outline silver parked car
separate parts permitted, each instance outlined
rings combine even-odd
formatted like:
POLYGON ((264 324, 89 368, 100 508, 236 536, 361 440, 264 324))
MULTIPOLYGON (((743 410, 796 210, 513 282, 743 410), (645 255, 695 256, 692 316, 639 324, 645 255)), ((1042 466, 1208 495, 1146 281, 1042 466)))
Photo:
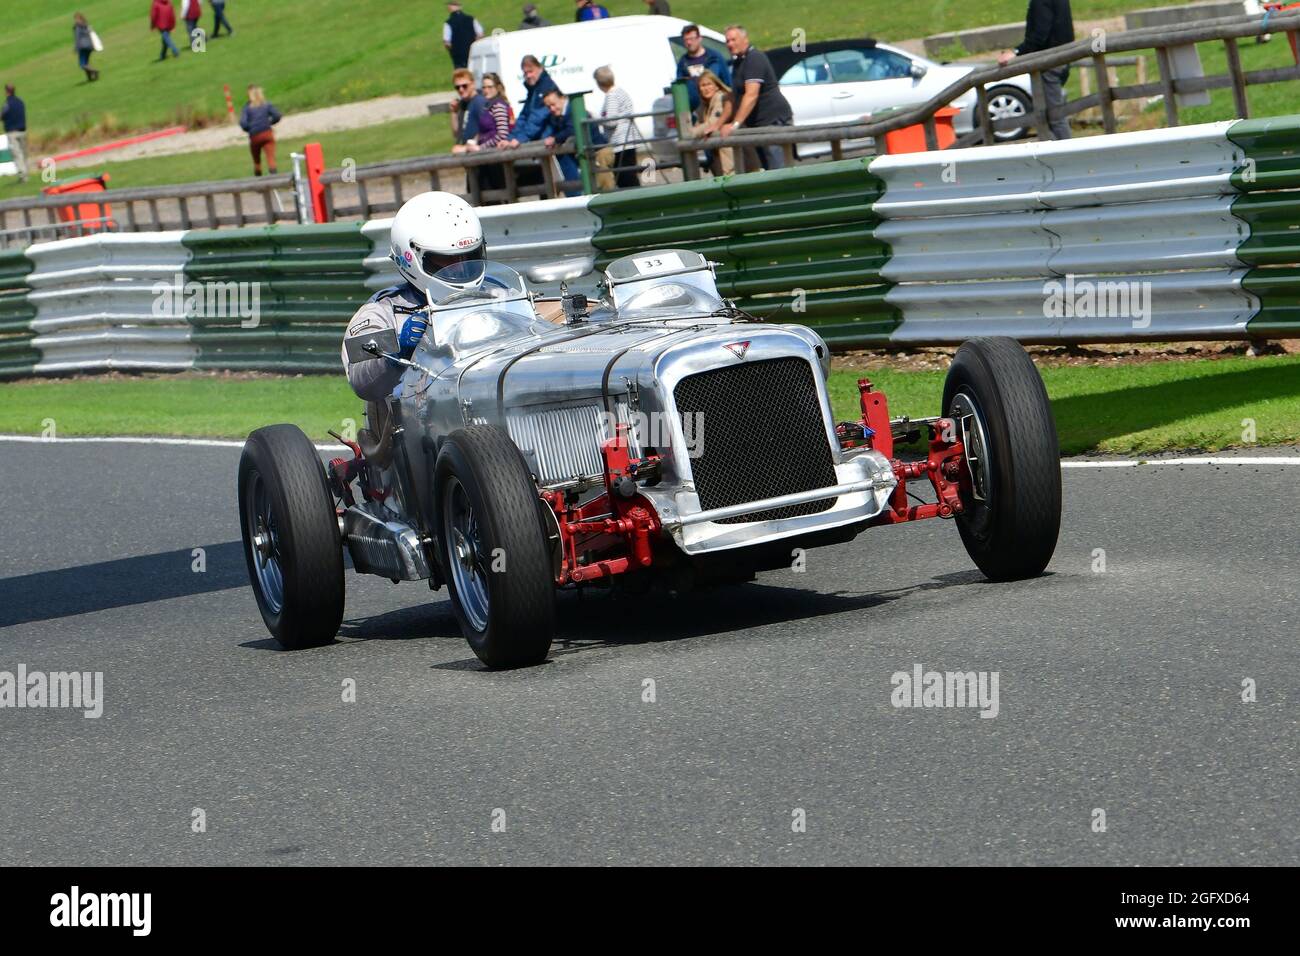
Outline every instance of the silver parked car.
MULTIPOLYGON (((693 251, 665 249, 619 258, 605 268, 598 296, 538 297, 516 271, 491 261, 460 262, 439 273, 429 295, 429 330, 409 362, 396 357, 395 333, 366 334, 344 342, 352 357, 406 364, 400 385, 385 405, 372 404, 349 457, 322 464, 313 444, 293 425, 272 425, 250 435, 239 468, 239 506, 250 577, 265 624, 282 645, 293 648, 332 642, 344 613, 344 552, 358 572, 447 587, 462 629, 477 656, 491 668, 525 665, 545 659, 556 627, 557 590, 614 586, 637 594, 658 584, 670 590, 747 580, 760 570, 790 565, 797 549, 849 541, 865 528, 931 517, 954 518, 967 552, 990 579, 1037 576, 1052 557, 1060 521, 1060 476, 1054 423, 1042 382, 1024 350, 1011 339, 976 339, 963 345, 950 369, 939 416, 891 418, 885 396, 861 380, 859 418, 837 422, 828 395, 829 350, 809 327, 761 323, 718 295, 712 264, 693 251), (911 457, 895 456, 895 441, 925 441, 911 457)), ((530 272, 534 283, 576 278, 592 268, 589 261, 530 272)))

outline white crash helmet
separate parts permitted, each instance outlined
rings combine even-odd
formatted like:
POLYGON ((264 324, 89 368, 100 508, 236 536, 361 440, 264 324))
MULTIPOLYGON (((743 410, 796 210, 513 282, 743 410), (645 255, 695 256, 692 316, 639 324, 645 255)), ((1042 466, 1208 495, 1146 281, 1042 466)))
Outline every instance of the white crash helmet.
POLYGON ((429 191, 416 196, 405 203, 396 214, 390 230, 391 256, 402 276, 419 289, 428 289, 433 276, 448 265, 468 260, 480 260, 485 257, 486 249, 482 227, 474 209, 461 197, 441 191, 429 191))

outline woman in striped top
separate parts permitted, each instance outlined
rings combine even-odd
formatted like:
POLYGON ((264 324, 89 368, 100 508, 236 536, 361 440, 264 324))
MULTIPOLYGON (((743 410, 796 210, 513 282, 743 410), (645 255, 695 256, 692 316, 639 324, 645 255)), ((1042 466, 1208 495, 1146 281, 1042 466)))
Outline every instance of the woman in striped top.
POLYGON ((487 102, 487 108, 479 116, 479 133, 475 142, 479 148, 492 148, 509 139, 510 121, 510 106, 504 95, 504 90, 499 76, 495 73, 485 73, 482 82, 482 93, 487 102))
POLYGON ((608 138, 608 144, 615 154, 616 183, 621 188, 638 186, 637 145, 640 135, 634 120, 629 118, 635 111, 631 97, 628 93, 615 85, 614 74, 607 65, 594 70, 593 77, 605 97, 600 114, 602 130, 608 138))

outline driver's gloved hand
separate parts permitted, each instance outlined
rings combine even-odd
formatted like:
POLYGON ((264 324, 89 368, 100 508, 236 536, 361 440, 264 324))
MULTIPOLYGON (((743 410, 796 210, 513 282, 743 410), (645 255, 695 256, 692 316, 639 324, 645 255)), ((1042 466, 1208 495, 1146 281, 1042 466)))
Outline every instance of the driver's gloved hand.
POLYGON ((423 337, 427 329, 427 316, 423 313, 417 313, 408 317, 402 326, 398 338, 400 349, 400 355, 404 358, 409 358, 423 337))

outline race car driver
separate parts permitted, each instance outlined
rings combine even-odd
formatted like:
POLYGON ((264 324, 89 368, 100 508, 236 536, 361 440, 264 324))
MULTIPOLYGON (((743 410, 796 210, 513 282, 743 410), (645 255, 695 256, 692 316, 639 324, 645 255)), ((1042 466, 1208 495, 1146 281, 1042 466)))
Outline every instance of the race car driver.
MULTIPOLYGON (((396 331, 401 357, 409 359, 427 329, 427 291, 432 276, 452 263, 485 258, 486 248, 481 224, 472 207, 460 197, 444 192, 430 191, 414 197, 400 208, 391 226, 391 254, 403 281, 379 292, 360 307, 348 324, 344 339, 390 329, 396 331)), ((383 357, 350 360, 346 343, 341 352, 349 383, 360 397, 369 402, 379 402, 392 393, 401 378, 402 366, 383 357)))

